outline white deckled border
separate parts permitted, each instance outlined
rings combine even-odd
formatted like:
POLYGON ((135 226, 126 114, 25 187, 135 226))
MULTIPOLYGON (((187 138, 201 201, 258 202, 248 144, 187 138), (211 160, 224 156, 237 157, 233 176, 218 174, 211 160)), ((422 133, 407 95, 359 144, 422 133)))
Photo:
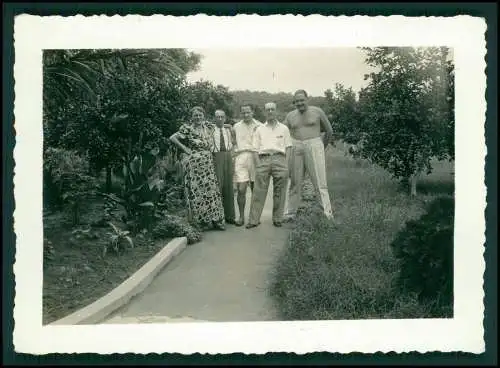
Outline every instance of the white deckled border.
POLYGON ((347 353, 460 351, 478 354, 484 352, 484 295, 483 291, 486 193, 484 170, 486 150, 484 134, 486 75, 485 19, 468 16, 444 17, 365 16, 341 17, 278 15, 273 16, 241 15, 230 17, 219 17, 202 15, 186 17, 160 16, 107 16, 43 17, 24 15, 16 17, 14 26, 15 48, 15 127, 16 131, 14 191, 15 197, 14 228, 16 235, 14 331, 14 348, 16 352, 36 354, 93 352, 105 354, 118 353, 208 353, 212 354, 286 352, 301 354, 320 351, 347 353), (225 323, 200 323, 50 326, 42 326, 42 241, 43 237, 42 210, 42 50, 62 48, 216 48, 357 47, 362 46, 448 46, 453 48, 456 68, 455 196, 456 200, 454 274, 455 315, 452 319, 326 321, 225 323))

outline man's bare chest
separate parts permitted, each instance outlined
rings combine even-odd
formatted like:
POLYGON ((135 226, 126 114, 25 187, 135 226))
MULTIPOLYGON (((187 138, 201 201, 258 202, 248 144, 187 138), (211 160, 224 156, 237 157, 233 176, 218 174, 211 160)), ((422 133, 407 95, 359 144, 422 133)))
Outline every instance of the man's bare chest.
POLYGON ((313 128, 320 125, 320 119, 319 114, 312 112, 307 112, 302 114, 298 113, 290 117, 290 127, 295 130, 303 128, 313 128))

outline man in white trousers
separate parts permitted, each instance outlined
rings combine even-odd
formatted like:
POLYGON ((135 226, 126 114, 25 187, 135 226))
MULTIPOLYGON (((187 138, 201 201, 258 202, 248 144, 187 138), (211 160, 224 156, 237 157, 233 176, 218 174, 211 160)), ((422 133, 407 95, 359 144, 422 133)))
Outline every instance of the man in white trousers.
POLYGON ((286 220, 293 220, 295 216, 302 197, 302 190, 304 174, 308 174, 320 199, 323 211, 326 217, 333 220, 333 215, 327 183, 326 176, 325 150, 333 135, 333 131, 330 123, 325 113, 321 108, 314 106, 308 106, 307 102, 308 98, 306 91, 302 90, 297 90, 294 95, 294 104, 296 109, 290 112, 286 117, 284 123, 289 128, 293 144, 291 155, 290 180, 290 188, 287 211, 285 216, 286 220))

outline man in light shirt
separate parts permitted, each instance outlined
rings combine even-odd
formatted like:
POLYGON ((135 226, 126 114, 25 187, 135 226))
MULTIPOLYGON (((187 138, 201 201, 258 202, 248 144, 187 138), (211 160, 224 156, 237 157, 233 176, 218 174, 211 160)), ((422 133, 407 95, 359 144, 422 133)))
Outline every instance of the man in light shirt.
POLYGON ((231 224, 235 224, 234 192, 233 183, 233 174, 232 151, 233 147, 231 131, 226 122, 226 113, 222 110, 215 111, 216 128, 213 133, 214 139, 214 158, 215 172, 217 177, 222 198, 226 223, 231 224))
POLYGON ((294 102, 296 109, 290 112, 286 117, 284 123, 289 128, 293 143, 290 171, 291 181, 287 213, 286 217, 288 221, 294 218, 301 200, 304 174, 308 174, 320 199, 323 211, 327 218, 333 219, 332 209, 326 177, 325 150, 331 139, 333 132, 330 122, 321 108, 313 106, 308 106, 307 102, 308 96, 304 90, 297 90, 294 95, 294 102), (324 131, 323 136, 321 131, 324 131))
POLYGON ((237 200, 239 212, 239 219, 234 223, 238 226, 242 226, 245 220, 246 192, 249 184, 253 193, 255 176, 255 168, 253 158, 253 139, 256 128, 263 124, 254 118, 251 105, 244 105, 240 107, 243 119, 233 126, 234 151, 234 180, 237 190, 237 200))
POLYGON ((292 142, 289 130, 287 126, 277 121, 276 116, 276 104, 272 102, 265 104, 265 110, 267 118, 266 123, 256 129, 254 140, 254 156, 256 171, 255 185, 252 198, 249 220, 246 228, 254 228, 260 224, 260 219, 268 192, 270 177, 273 177, 273 210, 272 217, 273 225, 277 227, 282 226, 289 171, 288 170, 292 142))

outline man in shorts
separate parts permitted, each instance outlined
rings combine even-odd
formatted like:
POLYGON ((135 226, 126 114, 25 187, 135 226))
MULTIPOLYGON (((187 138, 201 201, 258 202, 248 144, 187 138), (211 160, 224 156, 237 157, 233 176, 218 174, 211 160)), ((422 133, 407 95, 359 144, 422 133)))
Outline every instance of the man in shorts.
POLYGON ((248 184, 253 193, 253 189, 255 178, 255 172, 253 152, 254 152, 253 141, 255 131, 257 127, 263 125, 261 122, 253 118, 253 111, 251 105, 242 105, 241 110, 242 120, 236 123, 233 127, 233 132, 234 146, 233 150, 234 156, 234 180, 236 184, 237 192, 237 201, 239 212, 239 218, 235 223, 236 226, 242 226, 245 221, 246 196, 248 184))

